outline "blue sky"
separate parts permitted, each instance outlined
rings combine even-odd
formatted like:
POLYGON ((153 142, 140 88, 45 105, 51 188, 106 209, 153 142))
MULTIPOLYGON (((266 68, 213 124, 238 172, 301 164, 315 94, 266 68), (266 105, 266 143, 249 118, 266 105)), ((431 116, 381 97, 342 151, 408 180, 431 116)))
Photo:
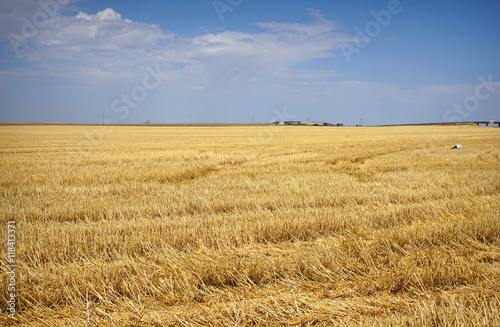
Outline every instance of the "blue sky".
POLYGON ((351 125, 359 123, 362 117, 365 125, 500 119, 500 1, 414 0, 357 1, 229 0, 112 1, 102 0, 19 0, 0 2, 0 122, 51 122, 100 123, 104 114, 106 123, 140 123, 148 119, 153 123, 181 123, 190 121, 210 123, 219 122, 228 123, 269 122, 273 120, 289 120, 341 122, 351 125))

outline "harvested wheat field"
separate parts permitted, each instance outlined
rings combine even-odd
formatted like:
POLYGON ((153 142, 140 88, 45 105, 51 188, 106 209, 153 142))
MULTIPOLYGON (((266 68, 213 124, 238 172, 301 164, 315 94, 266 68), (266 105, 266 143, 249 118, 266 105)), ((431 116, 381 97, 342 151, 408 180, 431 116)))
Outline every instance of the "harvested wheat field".
MULTIPOLYGON (((16 237, 16 322, 8 317, 9 283, 7 276, 2 281, 0 324, 34 326, 465 326, 500 326, 500 128, 469 126, 351 127, 267 126, 183 127, 123 126, 0 126, 0 187, 2 227, 0 242, 7 243, 9 221, 15 221, 16 237), (459 142, 464 149, 449 149, 459 142)), ((3 277, 8 275, 7 246, 1 256, 3 277)))

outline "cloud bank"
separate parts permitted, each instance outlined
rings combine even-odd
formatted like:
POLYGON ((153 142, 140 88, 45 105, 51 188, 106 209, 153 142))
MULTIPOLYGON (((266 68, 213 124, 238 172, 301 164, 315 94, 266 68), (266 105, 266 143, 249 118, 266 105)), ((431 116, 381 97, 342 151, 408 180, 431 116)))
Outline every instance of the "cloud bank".
MULTIPOLYGON (((181 37, 156 25, 150 25, 126 19, 112 9, 108 8, 95 14, 81 12, 72 17, 58 15, 50 18, 24 48, 19 56, 31 65, 30 70, 32 74, 70 78, 90 78, 92 74, 97 78, 122 79, 127 73, 131 76, 145 65, 161 64, 163 68, 172 73, 172 78, 185 85, 190 85, 199 89, 229 89, 233 91, 246 88, 271 78, 277 79, 294 76, 300 79, 300 71, 291 70, 294 65, 320 58, 326 58, 340 55, 340 47, 353 40, 352 36, 338 32, 339 26, 335 23, 326 19, 317 11, 308 11, 315 21, 310 24, 272 23, 255 23, 262 31, 258 33, 244 33, 233 31, 224 31, 200 35, 190 39, 181 37)), ((316 75, 313 80, 325 75, 325 71, 316 75)), ((303 78, 310 76, 312 72, 304 72, 303 78)))

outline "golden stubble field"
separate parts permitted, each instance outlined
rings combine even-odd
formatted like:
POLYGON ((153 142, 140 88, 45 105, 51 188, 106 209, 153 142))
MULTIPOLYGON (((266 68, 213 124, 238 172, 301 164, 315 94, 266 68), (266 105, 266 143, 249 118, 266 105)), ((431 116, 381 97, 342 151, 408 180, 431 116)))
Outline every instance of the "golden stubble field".
MULTIPOLYGON (((196 127, 0 126, 0 180, 1 244, 7 244, 7 221, 16 221, 16 318, 19 325, 36 326, 385 326, 500 326, 500 128, 469 126, 437 126, 352 128, 289 126, 256 126, 196 127), (464 146, 460 151, 449 149, 458 142, 464 146)), ((1 325, 14 324, 7 316, 8 287, 7 246, 2 246, 1 325)))

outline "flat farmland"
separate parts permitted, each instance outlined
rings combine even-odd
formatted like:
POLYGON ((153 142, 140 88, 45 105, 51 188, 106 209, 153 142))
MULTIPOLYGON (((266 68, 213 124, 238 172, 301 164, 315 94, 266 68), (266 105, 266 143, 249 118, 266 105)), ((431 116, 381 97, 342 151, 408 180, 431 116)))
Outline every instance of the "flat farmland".
POLYGON ((382 326, 500 326, 500 129, 474 126, 337 127, 281 126, 116 126, 0 125, 0 210, 2 222, 0 241, 7 245, 8 225, 15 224, 15 290, 17 322, 8 318, 9 283, 7 246, 2 247, 1 324, 35 326, 382 326), (459 142, 463 149, 450 149, 459 142))

